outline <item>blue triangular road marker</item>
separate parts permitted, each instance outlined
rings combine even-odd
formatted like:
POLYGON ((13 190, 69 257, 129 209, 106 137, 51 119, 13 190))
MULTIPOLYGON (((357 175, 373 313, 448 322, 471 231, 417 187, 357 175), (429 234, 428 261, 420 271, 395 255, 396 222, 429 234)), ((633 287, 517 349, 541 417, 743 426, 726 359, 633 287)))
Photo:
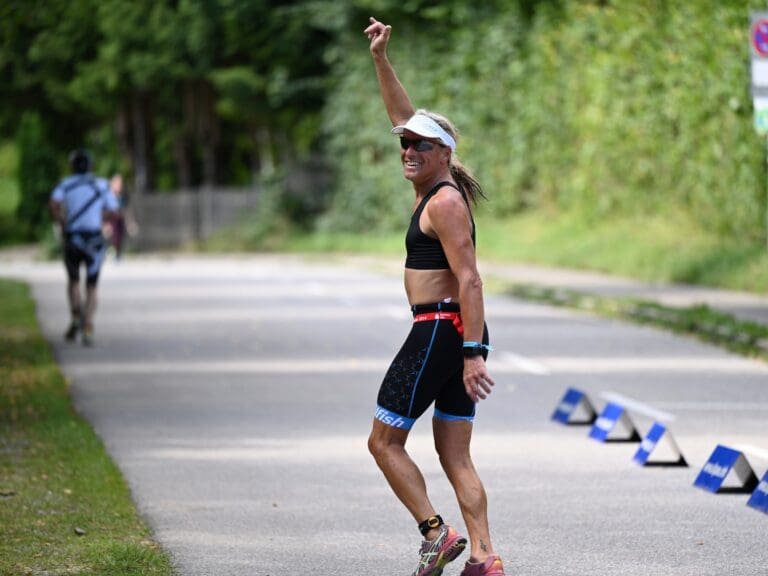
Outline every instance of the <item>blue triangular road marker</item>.
POLYGON ((742 452, 722 445, 718 445, 700 472, 694 483, 695 486, 713 493, 724 492, 752 492, 758 484, 757 477, 742 452), (740 483, 734 487, 723 488, 724 480, 733 472, 740 483))
POLYGON ((666 426, 658 422, 655 422, 642 441, 640 446, 632 459, 640 465, 673 466, 686 466, 688 465, 677 445, 666 426), (673 459, 669 460, 650 460, 650 456, 662 441, 666 441, 666 443, 671 450, 673 459))
POLYGON ((749 506, 764 513, 768 514, 768 472, 766 472, 762 479, 752 494, 747 504, 749 506))
POLYGON ((625 408, 621 405, 614 403, 608 403, 605 407, 603 411, 593 424, 589 436, 594 439, 601 442, 614 441, 618 441, 633 442, 640 441, 640 437, 634 425, 628 416, 625 408), (613 433, 617 427, 624 428, 625 434, 617 436, 613 433))
POLYGON ((593 406, 584 392, 574 388, 569 388, 559 403, 551 417, 552 420, 565 424, 572 425, 583 424, 587 425, 593 423, 596 417, 596 414, 593 406))

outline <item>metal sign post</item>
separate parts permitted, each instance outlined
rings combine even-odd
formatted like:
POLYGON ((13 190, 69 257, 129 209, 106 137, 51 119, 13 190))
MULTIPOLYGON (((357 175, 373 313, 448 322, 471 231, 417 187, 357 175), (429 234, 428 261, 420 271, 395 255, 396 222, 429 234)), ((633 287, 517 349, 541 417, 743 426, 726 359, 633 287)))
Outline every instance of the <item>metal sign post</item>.
POLYGON ((754 117, 754 126, 758 134, 766 138, 766 156, 765 160, 766 180, 766 212, 765 216, 766 236, 766 248, 768 248, 768 11, 756 11, 750 13, 750 41, 751 63, 751 91, 753 99, 754 117))

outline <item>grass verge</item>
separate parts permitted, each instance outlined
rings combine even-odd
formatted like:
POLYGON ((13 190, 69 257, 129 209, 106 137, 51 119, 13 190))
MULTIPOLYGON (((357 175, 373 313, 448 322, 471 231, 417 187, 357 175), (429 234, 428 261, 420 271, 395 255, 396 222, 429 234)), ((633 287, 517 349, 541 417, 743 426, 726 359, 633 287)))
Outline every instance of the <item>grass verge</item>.
POLYGON ((169 558, 157 545, 135 509, 125 482, 92 429, 72 408, 67 384, 57 367, 36 323, 34 306, 24 284, 0 279, 0 452, 0 575, 67 575, 112 576, 116 575, 169 576, 174 574, 169 558))
POLYGON ((542 212, 534 212, 501 221, 486 215, 478 218, 479 256, 500 261, 514 261, 592 270, 647 281, 696 284, 757 293, 768 293, 768 250, 764 244, 751 243, 739 238, 727 239, 711 234, 683 215, 667 214, 652 216, 646 215, 633 217, 621 216, 599 219, 574 213, 553 215, 542 212))
MULTIPOLYGON (((683 215, 668 214, 634 216, 612 216, 601 219, 577 213, 550 214, 542 210, 502 219, 492 216, 492 206, 488 203, 478 213, 478 258, 500 262, 521 262, 595 271, 655 282, 689 283, 757 293, 768 293, 768 250, 765 245, 736 238, 728 240, 710 233, 683 215)), ((403 230, 390 233, 371 231, 356 233, 325 231, 302 233, 283 221, 266 234, 255 215, 242 220, 236 225, 220 231, 196 249, 209 252, 248 251, 404 255, 405 220, 403 230)))
POLYGON ((653 302, 635 299, 606 297, 570 290, 522 284, 515 284, 507 289, 507 293, 519 297, 552 305, 574 308, 609 317, 651 325, 671 330, 675 332, 694 336, 708 342, 713 343, 744 355, 755 357, 768 361, 768 326, 740 320, 730 315, 713 310, 703 305, 688 307, 670 307, 653 302))

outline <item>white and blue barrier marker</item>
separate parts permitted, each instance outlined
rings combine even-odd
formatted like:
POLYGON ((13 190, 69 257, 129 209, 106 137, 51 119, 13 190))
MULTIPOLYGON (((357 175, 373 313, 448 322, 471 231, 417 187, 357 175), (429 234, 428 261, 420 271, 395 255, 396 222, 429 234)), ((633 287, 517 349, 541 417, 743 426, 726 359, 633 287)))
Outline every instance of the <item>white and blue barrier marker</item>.
MULTIPOLYGON (((768 471, 766 471, 752 493, 747 503, 748 506, 763 513, 768 514, 768 471)), ((761 460, 764 464, 768 464, 768 450, 750 445, 740 445, 735 447, 742 452, 745 456, 753 459, 752 462, 753 470, 759 470, 755 465, 755 460, 761 460)))
POLYGON ((639 442, 641 438, 634 424, 629 417, 627 411, 623 405, 613 402, 609 402, 594 423, 589 433, 589 437, 601 442, 639 442))
MULTIPOLYGON (((568 388, 551 417, 555 421, 565 424, 587 424, 593 421, 589 436, 601 442, 627 442, 640 441, 640 446, 632 458, 636 463, 645 466, 689 466, 669 429, 667 422, 674 421, 676 416, 655 409, 647 405, 613 392, 603 392, 599 395, 607 401, 605 407, 596 419, 594 407, 585 393, 575 388, 568 388), (629 410, 653 419, 653 424, 642 440, 634 423, 629 416, 629 410), (663 444, 664 457, 659 458, 658 447, 663 444), (576 413, 581 412, 582 420, 575 420, 576 413)), ((752 493, 746 505, 768 515, 768 470, 760 480, 744 454, 755 456, 768 462, 768 450, 742 445, 737 449, 718 444, 695 480, 694 486, 713 493, 752 493)))
POLYGON ((676 419, 674 415, 661 411, 641 402, 611 391, 605 391, 599 395, 608 402, 606 408, 595 424, 590 436, 600 441, 611 441, 610 433, 614 426, 621 425, 624 429, 625 441, 640 441, 636 425, 628 416, 629 412, 640 415, 652 420, 653 424, 643 439, 633 459, 637 463, 644 466, 688 466, 687 462, 683 455, 670 430, 668 424, 676 419))
POLYGON ((768 514, 768 471, 767 471, 752 494, 752 495, 747 503, 747 505, 761 512, 768 514))
POLYGON ((758 485, 757 477, 742 451, 727 447, 719 444, 713 452, 703 467, 695 481, 694 486, 713 493, 748 493, 753 491, 758 485), (738 483, 724 486, 725 482, 728 477, 736 479, 738 483))
POLYGON ((591 402, 585 393, 575 388, 569 388, 558 404, 550 419, 566 425, 590 425, 596 420, 596 412, 591 402))
POLYGON ((676 466, 687 467, 688 465, 677 444, 666 426, 658 422, 654 422, 651 428, 643 439, 640 446, 632 459, 638 464, 645 466, 676 466), (651 455, 661 443, 665 443, 667 451, 672 457, 664 459, 650 459, 651 455))

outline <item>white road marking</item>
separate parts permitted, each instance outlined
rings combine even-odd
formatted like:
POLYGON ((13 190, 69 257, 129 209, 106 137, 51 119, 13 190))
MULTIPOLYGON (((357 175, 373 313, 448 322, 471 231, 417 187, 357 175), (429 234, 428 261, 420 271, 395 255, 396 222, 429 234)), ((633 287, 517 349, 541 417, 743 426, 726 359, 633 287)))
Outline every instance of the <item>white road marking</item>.
POLYGON ((208 362, 192 361, 149 362, 140 364, 132 362, 67 363, 67 371, 77 376, 111 374, 218 374, 245 373, 249 374, 270 373, 302 374, 323 373, 372 372, 385 372, 390 359, 355 358, 339 359, 321 359, 311 360, 297 358, 293 359, 242 361, 212 361, 208 362))
POLYGON ((751 374, 768 375, 768 366, 752 360, 735 357, 679 356, 649 357, 632 356, 628 357, 611 357, 605 358, 584 356, 582 357, 543 357, 538 359, 554 373, 604 374, 617 373, 688 373, 693 374, 710 373, 747 375, 751 374))
POLYGON ((678 411, 731 412, 737 412, 741 411, 745 412, 768 411, 768 403, 738 402, 722 402, 718 401, 706 402, 686 402, 661 401, 657 402, 652 402, 652 404, 661 408, 678 411))
MULTIPOLYGON (((513 354, 506 358, 501 355, 499 360, 494 360, 493 353, 489 359, 489 369, 492 374, 559 374, 684 373, 695 374, 717 372, 744 375, 768 375, 768 368, 755 362, 725 358, 689 358, 683 357, 651 358, 542 358, 542 363, 526 358, 522 361, 513 354)), ((377 357, 294 358, 235 361, 200 361, 186 360, 138 362, 88 362, 66 361, 66 367, 78 374, 104 374, 111 373, 140 374, 157 372, 186 374, 193 373, 286 373, 381 372, 389 365, 392 357, 377 357)))
POLYGON ((412 318, 412 315, 409 309, 405 306, 396 306, 392 305, 390 306, 386 306, 381 309, 381 312, 388 317, 398 320, 412 318))
POLYGON ((503 363, 508 363, 523 372, 538 375, 550 375, 551 371, 543 364, 532 359, 521 355, 509 352, 502 352, 499 356, 499 361, 503 363))
MULTIPOLYGON (((257 321, 273 321, 278 322, 295 321, 304 322, 310 320, 339 320, 358 319, 362 316, 369 318, 395 319, 399 320, 408 319, 409 313, 408 309, 394 306, 374 307, 363 309, 358 306, 310 306, 284 307, 277 310, 273 307, 251 307, 246 305, 239 307, 198 309, 193 312, 184 309, 178 310, 168 310, 153 312, 151 317, 136 316, 135 312, 111 309, 99 319, 99 326, 118 326, 134 323, 144 326, 157 326, 168 325, 174 327, 180 324, 191 325, 206 323, 239 322, 246 323, 257 321)), ((112 306, 108 303, 105 308, 112 306)))

